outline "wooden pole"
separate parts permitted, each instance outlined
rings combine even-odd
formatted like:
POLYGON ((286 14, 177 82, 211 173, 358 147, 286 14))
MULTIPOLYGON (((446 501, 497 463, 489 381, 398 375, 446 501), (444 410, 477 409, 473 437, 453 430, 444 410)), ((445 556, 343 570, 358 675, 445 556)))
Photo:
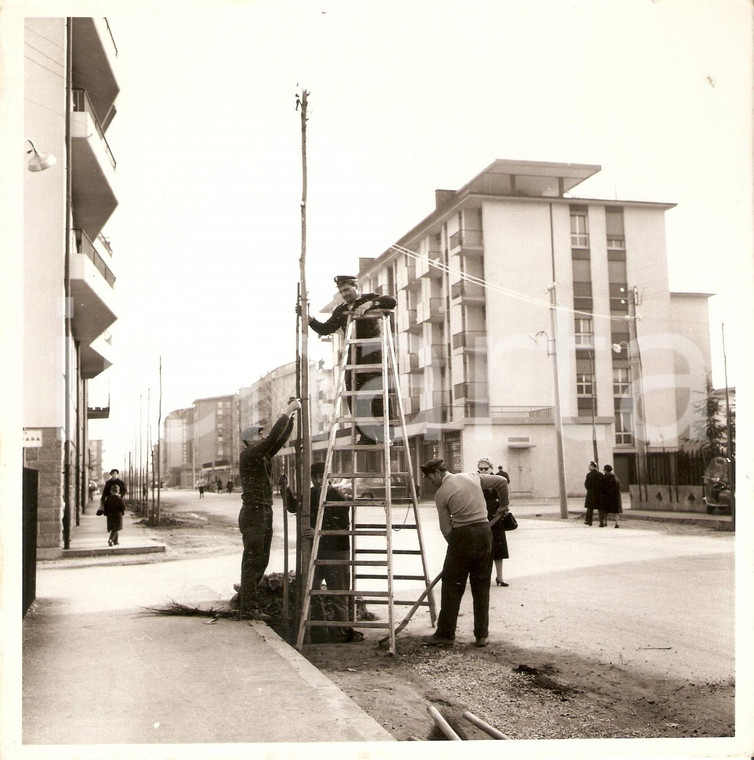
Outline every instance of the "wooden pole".
MULTIPOLYGON (((296 100, 296 108, 300 109, 301 121, 302 184, 301 215, 301 251, 299 260, 301 303, 301 408, 302 458, 301 503, 301 514, 300 518, 302 526, 308 526, 310 522, 311 506, 310 501, 309 476, 311 463, 310 434, 310 426, 308 340, 308 294, 306 282, 307 180, 306 132, 307 122, 308 90, 302 89, 296 100)), ((311 548, 310 541, 302 541, 302 568, 308 568, 311 548)))
POLYGON ((160 355, 159 360, 159 385, 158 408, 157 455, 157 470, 156 474, 157 488, 157 493, 155 519, 155 524, 159 525, 160 520, 161 472, 161 457, 162 451, 160 434, 161 422, 162 386, 162 364, 160 355))

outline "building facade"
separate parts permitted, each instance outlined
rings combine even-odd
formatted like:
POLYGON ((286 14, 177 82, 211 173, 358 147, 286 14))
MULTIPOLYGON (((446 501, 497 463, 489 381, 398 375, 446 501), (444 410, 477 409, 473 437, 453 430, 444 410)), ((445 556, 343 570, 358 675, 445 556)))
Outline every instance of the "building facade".
POLYGON ((177 487, 193 487, 197 478, 196 471, 196 463, 193 439, 194 417, 194 407, 174 411, 167 415, 163 424, 162 447, 161 445, 162 459, 161 469, 165 485, 177 487))
MULTIPOLYGON (((88 382, 109 367, 112 361, 109 328, 118 317, 114 255, 103 228, 117 206, 116 161, 105 134, 114 116, 119 87, 117 76, 117 49, 107 20, 94 18, 26 18, 24 41, 24 126, 28 140, 26 146, 33 162, 24 179, 24 305, 23 426, 38 435, 39 446, 24 449, 24 466, 38 472, 37 506, 38 510, 37 558, 53 558, 69 545, 71 526, 76 524, 85 501, 90 474, 87 460, 88 382), (43 169, 36 152, 53 155, 58 161, 43 169)), ((92 415, 107 417, 109 409, 97 408, 92 415)))
MULTIPOLYGON (((486 456, 510 474, 513 495, 554 498, 559 492, 559 438, 567 493, 580 495, 589 460, 612 464, 624 485, 638 477, 643 453, 678 448, 695 422, 694 403, 710 369, 708 294, 672 293, 669 288, 664 215, 674 204, 573 197, 572 190, 601 169, 594 165, 497 160, 458 191, 437 190, 435 210, 377 258, 361 261, 359 280, 363 290, 396 295, 396 339, 411 455, 416 464, 441 455, 452 471, 475 469, 479 457, 486 456)), ((337 355, 340 335, 332 341, 337 355)))
POLYGON ((237 398, 235 394, 195 400, 193 406, 193 432, 194 466, 197 476, 205 478, 212 486, 218 480, 225 486, 228 480, 239 483, 238 464, 240 449, 240 430, 237 398))

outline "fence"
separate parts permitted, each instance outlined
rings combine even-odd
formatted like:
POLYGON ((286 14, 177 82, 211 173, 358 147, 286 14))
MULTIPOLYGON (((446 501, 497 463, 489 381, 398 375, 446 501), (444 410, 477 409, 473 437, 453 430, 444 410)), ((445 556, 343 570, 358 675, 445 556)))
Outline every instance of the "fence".
POLYGON ((642 481, 638 485, 699 486, 703 484, 703 476, 707 462, 703 451, 686 451, 680 450, 668 452, 649 452, 640 459, 640 465, 637 480, 642 481))

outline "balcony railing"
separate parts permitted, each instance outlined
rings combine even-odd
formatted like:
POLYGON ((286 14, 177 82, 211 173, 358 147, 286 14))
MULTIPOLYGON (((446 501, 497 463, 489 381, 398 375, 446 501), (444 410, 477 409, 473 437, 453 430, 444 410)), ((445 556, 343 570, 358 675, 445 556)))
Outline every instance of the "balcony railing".
POLYGON ((454 385, 454 394, 456 398, 461 398, 473 400, 483 400, 487 398, 488 394, 488 382, 465 382, 454 385))
POLYGON ((453 350, 461 348, 468 350, 486 350, 486 340, 487 334, 483 331, 467 331, 453 334, 452 341, 453 350))
POLYGON ((116 280, 115 276, 110 269, 107 264, 96 249, 93 243, 83 230, 74 230, 76 248, 76 252, 87 256, 93 263, 108 284, 113 287, 116 280))
POLYGON ((475 248, 480 249, 483 245, 483 236, 481 230, 468 230, 464 229, 452 234, 449 239, 449 245, 450 249, 463 248, 475 248))
POLYGON ((451 287, 451 299, 461 298, 467 300, 484 300, 485 296, 484 286, 482 284, 465 281, 455 282, 451 287))
POLYGON ((442 260, 442 252, 437 249, 428 250, 426 255, 417 260, 416 277, 423 277, 428 276, 432 278, 441 278, 443 273, 439 267, 434 266, 432 262, 436 262, 440 263, 442 260))
POLYGON ((84 112, 88 114, 92 120, 110 161, 113 167, 116 168, 116 161, 102 129, 100 120, 92 106, 91 102, 86 90, 80 89, 72 89, 73 111, 78 112, 84 112))
POLYGON ((553 407, 523 406, 494 406, 490 408, 490 417, 494 419, 524 419, 553 420, 553 407))

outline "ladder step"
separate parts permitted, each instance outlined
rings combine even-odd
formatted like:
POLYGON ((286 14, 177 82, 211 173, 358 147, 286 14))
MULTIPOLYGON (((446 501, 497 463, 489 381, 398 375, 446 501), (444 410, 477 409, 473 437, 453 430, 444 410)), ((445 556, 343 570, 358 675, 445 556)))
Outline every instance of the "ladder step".
MULTIPOLYGON (((386 526, 378 524, 359 524, 354 526, 354 528, 361 529, 361 528, 370 529, 379 529, 386 530, 386 526)), ((414 524, 406 524, 400 526, 400 529, 416 529, 418 525, 414 524)), ((368 534, 362 534, 365 535, 370 535, 368 534)))
POLYGON ((383 339, 379 336, 375 337, 367 338, 348 338, 345 342, 345 346, 354 345, 374 345, 381 344, 382 340, 383 339))
MULTIPOLYGON (((421 550, 395 549, 390 553, 393 555, 421 555, 421 550)), ((384 555, 387 553, 386 549, 356 549, 356 554, 379 554, 384 555)))
POLYGON ((380 561, 372 560, 346 560, 324 559, 315 559, 314 564, 318 566, 359 566, 382 567, 387 567, 388 563, 387 560, 380 561))
MULTIPOLYGON (((340 394, 345 397, 364 398, 377 398, 383 396, 383 389, 377 388, 378 389, 364 390, 356 390, 344 391, 340 394)), ((390 388, 387 393, 387 396, 396 395, 395 389, 390 388)))
POLYGON ((305 625, 309 627, 318 627, 322 626, 341 627, 346 623, 359 628, 391 628, 390 622, 363 621, 361 620, 355 621, 326 621, 322 620, 318 621, 312 620, 305 621, 305 625))
MULTIPOLYGON (((393 580, 401 580, 420 581, 429 585, 424 576, 416 575, 400 575, 394 574, 392 577, 393 580)), ((355 574, 353 578, 358 579, 387 580, 387 575, 367 574, 355 574)))
MULTIPOLYGON (((378 473, 366 471, 359 471, 355 472, 333 472, 327 473, 327 479, 363 479, 384 480, 385 478, 384 473, 378 473)), ((391 471, 390 476, 393 477, 408 477, 410 473, 401 471, 391 471)), ((392 484, 395 486, 404 484, 392 484)))
MULTIPOLYGON (((333 447, 334 450, 341 451, 362 451, 371 452, 381 451, 385 448, 383 443, 369 444, 343 443, 338 442, 333 447)), ((394 448, 397 446, 404 447, 405 443, 401 440, 395 440, 390 443, 390 448, 394 448)))
MULTIPOLYGON (((382 424, 385 419, 383 416, 357 417, 348 415, 344 416, 338 416, 334 422, 343 424, 346 423, 355 423, 358 425, 373 425, 377 423, 382 424)), ((388 423, 393 426, 400 426, 400 420, 396 418, 389 418, 388 423)))
POLYGON ((378 363, 374 364, 346 364, 345 368, 346 370, 365 371, 369 371, 382 370, 382 365, 378 363))
MULTIPOLYGON (((416 600, 406 600, 406 601, 394 599, 392 604, 397 605, 412 606, 416 604, 416 600)), ((369 605, 382 605, 390 603, 388 599, 374 599, 369 601, 369 605)), ((421 601, 418 606, 429 606, 429 601, 421 601)))
POLYGON ((312 589, 309 594, 321 596, 353 596, 357 597, 370 596, 388 597, 391 593, 388 591, 375 591, 353 590, 332 590, 312 589))
MULTIPOLYGON (((383 499, 379 499, 359 498, 361 499, 324 502, 324 506, 360 506, 383 506, 384 508, 385 500, 383 499)), ((392 497, 391 502, 394 505, 407 505, 412 503, 412 499, 409 497, 392 497)))

